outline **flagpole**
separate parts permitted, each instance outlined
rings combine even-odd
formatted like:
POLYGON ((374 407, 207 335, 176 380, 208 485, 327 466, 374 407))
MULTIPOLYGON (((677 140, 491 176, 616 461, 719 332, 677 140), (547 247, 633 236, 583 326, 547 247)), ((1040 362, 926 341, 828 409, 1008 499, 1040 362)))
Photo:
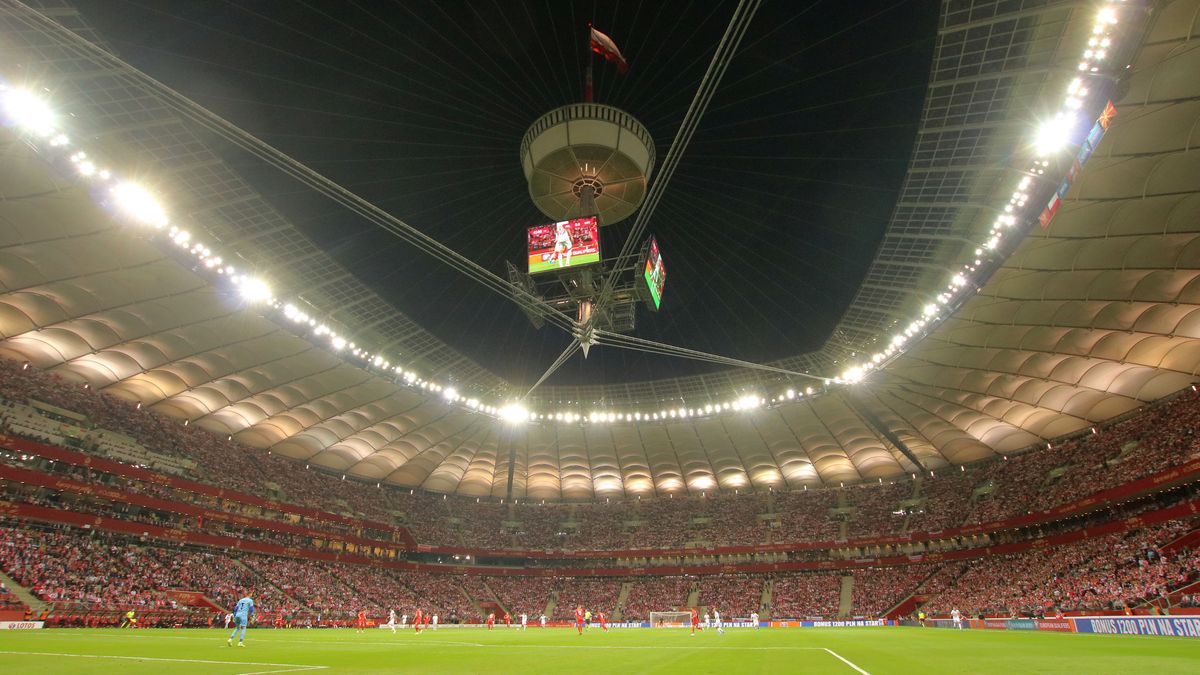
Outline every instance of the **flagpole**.
POLYGON ((584 102, 590 103, 594 101, 593 80, 593 65, 594 59, 592 55, 591 40, 592 23, 588 22, 588 37, 586 43, 587 65, 586 69, 584 95, 584 102))

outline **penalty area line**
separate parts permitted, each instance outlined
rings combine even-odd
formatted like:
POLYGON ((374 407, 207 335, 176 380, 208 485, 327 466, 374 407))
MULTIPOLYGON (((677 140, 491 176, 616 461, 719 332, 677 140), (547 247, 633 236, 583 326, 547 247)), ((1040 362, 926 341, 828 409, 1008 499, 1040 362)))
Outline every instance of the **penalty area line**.
POLYGON ((270 673, 285 673, 328 669, 323 665, 305 665, 258 662, 227 661, 213 660, 113 655, 104 655, 69 653, 36 652, 26 651, 0 650, 0 654, 64 657, 141 661, 188 663, 237 666, 263 666, 275 668, 271 670, 260 670, 243 672, 237 675, 266 675, 270 673))
POLYGON ((843 657, 831 649, 825 648, 821 648, 821 649, 839 660, 862 675, 870 675, 868 672, 843 657))

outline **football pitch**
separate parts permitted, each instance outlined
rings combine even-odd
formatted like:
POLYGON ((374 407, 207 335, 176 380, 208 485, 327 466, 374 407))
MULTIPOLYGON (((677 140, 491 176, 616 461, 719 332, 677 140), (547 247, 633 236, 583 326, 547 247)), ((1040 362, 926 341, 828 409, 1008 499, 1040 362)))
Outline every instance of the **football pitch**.
POLYGON ((594 628, 581 637, 570 629, 497 630, 445 629, 420 635, 376 629, 360 634, 348 629, 308 630, 251 629, 245 648, 227 647, 225 630, 124 630, 106 629, 7 631, 0 633, 0 673, 86 673, 260 675, 271 673, 572 673, 722 673, 826 673, 836 675, 951 672, 956 673, 1200 673, 1200 639, 908 628, 730 629, 722 636, 709 629, 693 637, 683 629, 615 629, 605 634, 594 628))

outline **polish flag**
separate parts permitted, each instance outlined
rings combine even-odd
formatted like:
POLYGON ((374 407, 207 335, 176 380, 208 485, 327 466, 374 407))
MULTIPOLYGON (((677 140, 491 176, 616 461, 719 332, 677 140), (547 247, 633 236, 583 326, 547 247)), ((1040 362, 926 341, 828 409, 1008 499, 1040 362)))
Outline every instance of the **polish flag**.
POLYGON ((616 63, 619 73, 624 74, 628 71, 628 64, 618 48, 610 37, 592 27, 590 30, 591 47, 592 51, 604 57, 606 61, 612 62, 616 63))

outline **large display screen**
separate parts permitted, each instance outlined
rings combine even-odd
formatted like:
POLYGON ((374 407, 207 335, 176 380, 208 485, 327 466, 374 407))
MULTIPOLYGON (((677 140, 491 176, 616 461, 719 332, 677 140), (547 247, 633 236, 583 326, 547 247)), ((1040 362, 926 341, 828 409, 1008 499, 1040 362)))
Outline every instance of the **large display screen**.
POLYGON ((597 217, 593 216, 529 228, 528 239, 529 273, 533 274, 599 263, 601 259, 597 217))
POLYGON ((649 292, 650 298, 656 310, 660 307, 663 291, 665 286, 666 274, 665 267, 656 239, 652 236, 649 241, 649 250, 644 269, 644 278, 649 292))

